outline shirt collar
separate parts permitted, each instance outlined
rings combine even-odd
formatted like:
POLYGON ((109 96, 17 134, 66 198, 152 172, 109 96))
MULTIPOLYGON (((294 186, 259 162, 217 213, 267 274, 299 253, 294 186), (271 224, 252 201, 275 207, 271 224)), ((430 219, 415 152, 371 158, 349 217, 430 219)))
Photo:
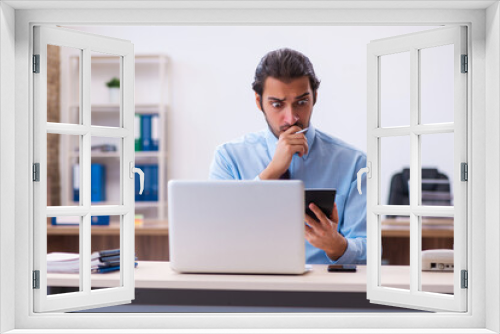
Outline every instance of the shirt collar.
MULTIPOLYGON (((271 159, 273 158, 275 153, 278 141, 278 139, 272 132, 269 127, 266 130, 266 140, 268 151, 271 157, 271 159)), ((302 157, 303 160, 307 159, 313 145, 315 137, 315 130, 314 126, 310 123, 309 128, 306 133, 306 138, 308 143, 308 147, 309 149, 307 154, 302 157)))

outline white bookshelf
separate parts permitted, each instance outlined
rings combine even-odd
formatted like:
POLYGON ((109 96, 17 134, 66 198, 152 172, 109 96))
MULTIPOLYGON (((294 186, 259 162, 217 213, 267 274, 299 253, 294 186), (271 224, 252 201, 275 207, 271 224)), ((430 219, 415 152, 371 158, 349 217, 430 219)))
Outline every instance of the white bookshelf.
MULTIPOLYGON (((145 164, 158 164, 158 201, 136 201, 136 214, 144 214, 146 220, 166 220, 167 188, 167 123, 168 101, 167 68, 168 60, 165 55, 155 54, 148 55, 136 55, 135 78, 135 114, 159 114, 159 127, 158 131, 159 139, 158 151, 136 151, 135 158, 136 165, 145 164)), ((120 126, 120 105, 110 100, 108 89, 105 83, 115 76, 119 77, 120 69, 119 57, 104 55, 92 55, 91 74, 91 125, 120 126)), ((63 74, 61 82, 68 85, 61 90, 64 95, 61 105, 61 122, 79 124, 79 111, 80 107, 78 90, 79 72, 79 54, 61 53, 61 65, 68 69, 67 73, 63 74)), ((92 151, 92 162, 98 162, 106 165, 106 201, 95 205, 116 204, 120 202, 120 177, 118 168, 120 156, 119 151, 121 143, 116 138, 96 137, 92 140, 92 145, 105 144, 116 144, 118 150, 109 152, 92 151)), ((61 178, 62 205, 78 205, 73 200, 73 190, 72 167, 79 160, 78 145, 78 140, 76 136, 67 140, 61 140, 61 178)))

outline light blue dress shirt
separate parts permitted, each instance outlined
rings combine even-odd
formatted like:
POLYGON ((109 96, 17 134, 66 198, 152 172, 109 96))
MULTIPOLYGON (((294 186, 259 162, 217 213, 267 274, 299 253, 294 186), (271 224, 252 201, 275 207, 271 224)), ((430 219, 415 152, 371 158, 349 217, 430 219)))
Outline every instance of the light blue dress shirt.
MULTIPOLYGON (((339 217, 338 231, 346 238, 348 245, 344 254, 335 261, 331 260, 324 251, 313 246, 306 240, 306 264, 348 264, 355 263, 362 264, 366 263, 366 186, 365 173, 362 180, 363 196, 357 192, 357 173, 361 168, 366 167, 366 155, 348 144, 316 129, 311 124, 306 134, 309 150, 308 154, 301 157, 294 155, 289 168, 291 179, 302 180, 306 189, 313 188, 337 188, 336 200, 339 217)), ((258 132, 248 134, 242 137, 217 147, 210 169, 209 179, 217 180, 260 180, 259 175, 270 163, 274 155, 278 140, 270 130, 266 129, 258 132)))

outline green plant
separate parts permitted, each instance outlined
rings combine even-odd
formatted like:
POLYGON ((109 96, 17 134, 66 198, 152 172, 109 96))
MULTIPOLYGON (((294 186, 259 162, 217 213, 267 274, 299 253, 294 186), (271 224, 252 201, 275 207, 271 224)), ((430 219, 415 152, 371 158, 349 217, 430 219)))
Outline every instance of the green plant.
POLYGON ((110 80, 110 81, 106 83, 107 87, 110 88, 119 88, 120 86, 120 80, 118 78, 114 77, 110 80))

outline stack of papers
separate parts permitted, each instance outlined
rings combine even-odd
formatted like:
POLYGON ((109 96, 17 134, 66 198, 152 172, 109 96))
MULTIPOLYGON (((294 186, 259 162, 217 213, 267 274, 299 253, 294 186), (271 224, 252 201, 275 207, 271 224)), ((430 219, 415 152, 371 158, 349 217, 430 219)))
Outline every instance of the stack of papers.
MULTIPOLYGON (((53 253, 47 254, 47 273, 79 273, 80 263, 79 255, 80 254, 76 253, 55 252, 53 253)), ((101 263, 99 259, 100 255, 98 251, 91 254, 91 270, 97 269, 99 267, 99 263, 101 263)))
MULTIPOLYGON (((79 253, 55 252, 47 254, 47 273, 79 273, 80 265, 79 253)), ((104 250, 97 252, 91 253, 91 271, 95 273, 105 273, 120 270, 120 249, 112 249, 110 250, 104 250)), ((137 267, 137 262, 135 262, 135 267, 137 267)), ((137 257, 135 257, 135 261, 137 261, 137 257)))

